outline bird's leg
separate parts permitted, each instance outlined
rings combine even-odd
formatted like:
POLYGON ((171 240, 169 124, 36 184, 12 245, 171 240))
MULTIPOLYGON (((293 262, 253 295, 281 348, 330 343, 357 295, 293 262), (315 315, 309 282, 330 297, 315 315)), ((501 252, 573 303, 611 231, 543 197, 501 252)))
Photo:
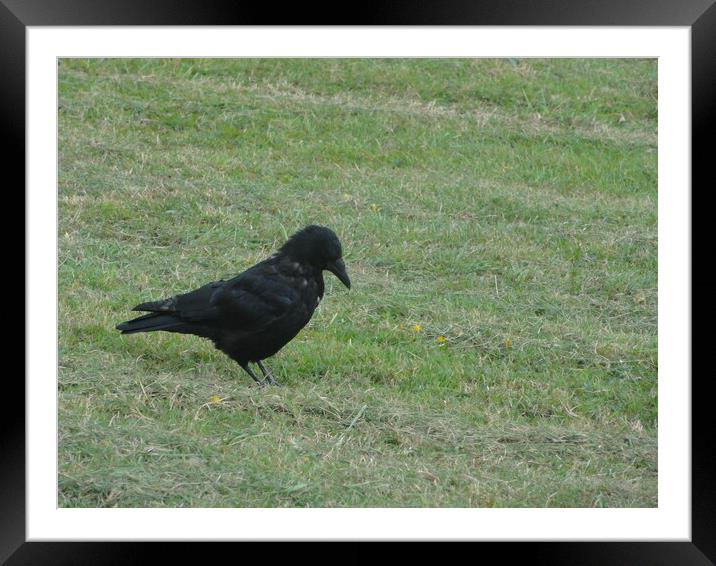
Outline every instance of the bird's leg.
POLYGON ((256 362, 263 374, 265 378, 264 382, 261 383, 265 384, 267 382, 272 385, 277 386, 281 385, 277 382, 276 382, 269 370, 264 365, 261 360, 256 362))
POLYGON ((240 364, 241 366, 251 377, 259 386, 265 386, 266 384, 258 378, 248 365, 248 363, 246 364, 240 364))

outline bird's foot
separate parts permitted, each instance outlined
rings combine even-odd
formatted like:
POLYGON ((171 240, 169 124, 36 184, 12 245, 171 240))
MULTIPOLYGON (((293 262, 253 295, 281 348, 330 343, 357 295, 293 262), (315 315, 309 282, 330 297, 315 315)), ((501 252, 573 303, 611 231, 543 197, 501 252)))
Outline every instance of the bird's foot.
POLYGON ((278 387, 282 387, 272 376, 268 376, 259 384, 263 387, 264 386, 270 385, 278 387))
POLYGON ((265 378, 263 382, 265 384, 267 383, 271 385, 280 387, 280 383, 276 382, 271 373, 266 367, 260 359, 256 363, 260 368, 265 378))

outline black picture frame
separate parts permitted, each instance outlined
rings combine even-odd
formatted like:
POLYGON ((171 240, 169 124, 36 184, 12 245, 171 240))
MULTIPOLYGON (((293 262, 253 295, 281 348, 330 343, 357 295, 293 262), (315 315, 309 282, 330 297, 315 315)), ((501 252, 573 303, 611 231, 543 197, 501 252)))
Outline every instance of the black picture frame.
MULTIPOLYGON (((5 146, 3 163, 17 172, 17 186, 25 186, 25 39, 27 26, 178 25, 365 25, 558 26, 685 26, 691 29, 692 69, 692 187, 706 185, 712 151, 708 143, 716 111, 716 0, 534 0, 442 1, 363 3, 332 13, 320 5, 288 4, 279 10, 271 4, 236 2, 226 5, 215 1, 111 0, 0 0, 0 109, 5 146)), ((697 373, 695 365, 691 376, 679 376, 685 380, 692 378, 692 537, 690 542, 566 542, 482 543, 481 554, 487 549, 499 552, 501 562, 522 558, 538 564, 713 564, 716 560, 716 488, 713 453, 714 411, 708 409, 710 372, 697 373)), ((118 542, 108 543, 54 542, 25 542, 25 438, 24 383, 7 375, 3 383, 5 406, 0 413, 0 562, 12 566, 28 564, 129 564, 175 560, 209 560, 206 544, 118 542)), ((692 352, 702 351, 709 334, 692 332, 692 352)), ((713 180, 699 192, 692 188, 692 212, 707 210, 707 206, 693 207, 694 195, 712 192, 713 180)), ((361 544, 349 557, 356 562, 372 551, 361 544)), ((700 246, 711 248, 710 241, 693 238, 692 260, 700 246)), ((317 555, 314 549, 292 545, 291 552, 317 555)), ((698 288, 693 277, 703 262, 692 264, 692 296, 698 288)), ((698 310, 705 319, 714 307, 707 306, 698 310)), ((218 559, 217 549, 211 548, 211 554, 218 559)), ((16 184, 7 182, 6 191, 16 184)))

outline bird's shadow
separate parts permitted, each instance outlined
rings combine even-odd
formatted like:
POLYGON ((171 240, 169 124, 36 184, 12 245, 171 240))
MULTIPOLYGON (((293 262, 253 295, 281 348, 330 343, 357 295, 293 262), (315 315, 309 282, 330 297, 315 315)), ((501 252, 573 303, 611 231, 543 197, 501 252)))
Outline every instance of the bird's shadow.
MULTIPOLYGON (((205 348, 196 347, 184 348, 184 337, 178 336, 164 337, 158 342, 150 340, 126 340, 120 352, 133 359, 136 365, 144 371, 160 373, 173 372, 192 375, 196 379, 218 379, 229 382, 242 383, 260 389, 276 390, 272 387, 267 388, 259 387, 247 377, 239 365, 222 355, 207 344, 205 348)), ((283 386, 298 382, 308 384, 316 384, 329 376, 330 367, 300 368, 296 365, 275 360, 271 364, 271 369, 277 381, 283 386)), ((187 336, 187 342, 192 341, 187 336)))
POLYGON ((124 341, 122 353, 131 357, 145 368, 153 368, 165 370, 170 368, 177 371, 183 371, 211 366, 216 370, 226 371, 230 366, 208 343, 205 348, 199 348, 193 343, 190 348, 186 348, 181 337, 168 337, 159 341, 139 340, 133 339, 124 341))

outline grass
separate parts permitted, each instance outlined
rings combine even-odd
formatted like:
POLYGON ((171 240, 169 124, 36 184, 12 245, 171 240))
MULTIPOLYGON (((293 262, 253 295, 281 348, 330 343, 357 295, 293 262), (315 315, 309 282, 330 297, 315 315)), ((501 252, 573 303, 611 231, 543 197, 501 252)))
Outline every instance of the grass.
POLYGON ((59 64, 59 506, 64 507, 653 507, 657 505, 657 61, 581 59, 523 60, 62 59, 59 64), (308 327, 267 364, 285 387, 257 389, 241 369, 199 337, 157 333, 124 337, 113 329, 136 303, 187 291, 211 280, 232 276, 269 254, 293 231, 311 222, 329 225, 341 236, 353 288, 349 293, 328 273, 326 297, 308 327))

